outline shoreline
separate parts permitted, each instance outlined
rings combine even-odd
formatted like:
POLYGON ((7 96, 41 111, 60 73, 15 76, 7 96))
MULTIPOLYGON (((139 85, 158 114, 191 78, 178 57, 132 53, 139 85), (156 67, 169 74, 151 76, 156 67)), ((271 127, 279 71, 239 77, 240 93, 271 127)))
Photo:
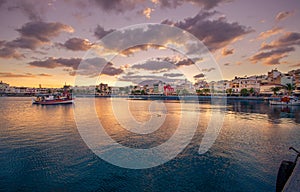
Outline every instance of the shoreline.
MULTIPOLYGON (((104 96, 96 95, 78 95, 80 94, 74 96, 77 98, 93 98, 91 97, 98 98, 124 98, 140 100, 208 100, 215 99, 222 100, 220 99, 234 100, 238 100, 257 101, 261 101, 278 100, 281 98, 279 97, 257 96, 230 96, 214 95, 210 95, 204 96, 206 95, 195 95, 175 96, 155 95, 108 95, 104 96)), ((0 97, 35 97, 35 95, 23 94, 2 94, 0 97)))

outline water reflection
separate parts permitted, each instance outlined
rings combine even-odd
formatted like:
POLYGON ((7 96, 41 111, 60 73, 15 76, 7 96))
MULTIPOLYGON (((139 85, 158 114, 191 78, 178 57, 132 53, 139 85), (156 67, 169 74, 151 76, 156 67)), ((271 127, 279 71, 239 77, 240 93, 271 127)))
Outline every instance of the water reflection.
MULTIPOLYGON (((190 144, 174 159, 162 165, 150 169, 140 170, 124 169, 110 164, 97 157, 86 145, 78 133, 74 119, 73 109, 77 105, 59 106, 43 106, 31 105, 30 98, 0 98, 0 191, 275 191, 276 174, 282 159, 294 159, 294 155, 287 150, 290 145, 300 148, 299 112, 300 108, 295 106, 290 107, 271 106, 263 102, 228 101, 227 105, 213 105, 203 100, 199 105, 200 117, 198 128, 190 144), (207 153, 200 155, 198 149, 211 116, 218 113, 225 113, 225 121, 216 141, 207 153)), ((164 142, 174 134, 175 126, 180 118, 181 108, 178 101, 163 101, 166 107, 165 113, 166 121, 160 128, 148 135, 143 135, 129 132, 118 123, 113 114, 110 99, 95 98, 96 108, 99 119, 113 139, 123 145, 135 148, 147 148, 157 146, 164 142)), ((130 109, 134 117, 139 121, 149 121, 151 114, 147 111, 152 101, 135 101, 130 104, 130 109)), ((188 101, 182 111, 189 111, 188 101)), ((86 127, 91 120, 86 116, 86 127)), ((180 145, 180 141, 174 143, 174 147, 180 145)), ((83 101, 89 98, 78 98, 83 101)), ((87 111, 92 109, 86 106, 87 111)))
POLYGON ((269 105, 268 102, 256 101, 230 101, 227 108, 230 112, 231 111, 242 114, 247 113, 266 114, 268 118, 271 123, 278 124, 282 122, 282 119, 286 118, 291 120, 295 122, 296 123, 300 123, 300 106, 287 106, 273 105, 269 105))

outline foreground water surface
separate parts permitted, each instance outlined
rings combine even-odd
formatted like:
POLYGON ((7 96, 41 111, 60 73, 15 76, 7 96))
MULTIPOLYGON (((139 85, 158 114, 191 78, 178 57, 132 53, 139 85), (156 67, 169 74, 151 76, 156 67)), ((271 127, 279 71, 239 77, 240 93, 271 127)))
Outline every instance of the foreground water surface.
MULTIPOLYGON (((275 191, 276 175, 280 164, 283 159, 293 160, 295 155, 287 150, 291 146, 300 149, 300 107, 289 107, 271 106, 263 102, 232 101, 223 106, 213 105, 208 102, 199 102, 199 121, 196 132, 188 146, 173 159, 164 164, 149 169, 126 169, 111 164, 101 159, 90 150, 79 134, 74 117, 74 109, 77 103, 85 103, 93 98, 78 98, 75 105, 68 105, 46 106, 32 105, 30 98, 12 98, 1 97, 0 105, 0 191, 275 191), (209 122, 213 114, 225 115, 223 125, 216 140, 207 153, 198 154, 199 147, 209 122)), ((122 124, 116 120, 110 98, 95 98, 95 107, 100 121, 112 139, 121 144, 133 148, 150 148, 166 142, 175 132, 182 113, 188 113, 190 103, 180 103, 180 101, 158 101, 138 100, 130 101, 129 106, 132 116, 138 121, 142 122, 147 121, 152 117, 148 109, 153 103, 158 106, 163 105, 163 114, 157 113, 156 118, 164 117, 165 121, 159 129, 150 134, 136 134, 122 128, 122 124)), ((88 127, 90 118, 87 114, 84 118, 88 127)), ((86 106, 85 110, 96 110, 86 106)), ((176 146, 180 141, 172 143, 176 146)), ((124 102, 120 98, 117 102, 124 102)), ((106 153, 110 152, 108 147, 106 153)))

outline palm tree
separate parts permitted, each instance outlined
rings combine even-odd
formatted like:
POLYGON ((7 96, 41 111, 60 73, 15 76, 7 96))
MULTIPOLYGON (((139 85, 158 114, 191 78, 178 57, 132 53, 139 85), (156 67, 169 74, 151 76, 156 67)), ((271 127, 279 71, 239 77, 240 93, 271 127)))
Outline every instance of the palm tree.
POLYGON ((244 89, 241 89, 240 94, 243 96, 247 96, 248 94, 248 90, 246 88, 242 88, 244 89))
POLYGON ((227 93, 231 96, 233 91, 232 88, 230 88, 226 90, 226 94, 227 93))
POLYGON ((286 83, 285 89, 288 91, 288 95, 291 95, 292 91, 296 88, 290 83, 289 83, 287 85, 286 83))
POLYGON ((278 87, 271 87, 271 91, 272 90, 274 95, 277 95, 277 92, 282 88, 278 87))
POLYGON ((253 95, 255 92, 254 88, 252 88, 249 90, 250 96, 254 96, 253 95))

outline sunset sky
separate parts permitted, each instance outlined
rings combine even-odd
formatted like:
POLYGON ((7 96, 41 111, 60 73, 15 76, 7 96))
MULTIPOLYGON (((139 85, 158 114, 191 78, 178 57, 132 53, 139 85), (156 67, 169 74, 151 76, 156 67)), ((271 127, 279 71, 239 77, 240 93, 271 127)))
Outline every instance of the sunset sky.
MULTIPOLYGON (((68 0, 54 1, 20 0, 0 0, 0 23, 1 27, 0 40, 0 80, 15 86, 28 86, 37 87, 40 83, 44 87, 60 87, 65 83, 73 85, 77 76, 85 77, 87 84, 93 83, 95 77, 99 75, 95 66, 78 69, 80 62, 87 57, 94 63, 107 63, 101 74, 100 81, 112 84, 116 81, 130 84, 156 78, 165 80, 188 79, 192 81, 200 78, 204 78, 215 71, 220 70, 224 79, 231 79, 235 76, 256 75, 266 74, 270 70, 276 68, 283 72, 300 68, 300 23, 300 1, 294 0, 194 0, 91 0, 84 1, 68 0), (101 57, 91 58, 89 50, 97 45, 97 41, 123 28, 142 23, 162 24, 177 27, 190 33, 203 42, 212 54, 218 66, 207 66, 198 71, 194 70, 191 62, 186 55, 181 55, 173 50, 167 49, 161 46, 140 46, 119 52, 116 57, 109 61, 101 57), (93 81, 88 81, 89 77, 93 81)), ((121 34, 128 41, 133 41, 137 38, 144 38, 155 37, 155 27, 146 28, 146 32, 137 37, 134 28, 121 34)), ((122 46, 123 41, 115 37, 115 41, 110 44, 114 49, 122 46)), ((164 44, 174 40, 165 35, 156 40, 164 44)))

